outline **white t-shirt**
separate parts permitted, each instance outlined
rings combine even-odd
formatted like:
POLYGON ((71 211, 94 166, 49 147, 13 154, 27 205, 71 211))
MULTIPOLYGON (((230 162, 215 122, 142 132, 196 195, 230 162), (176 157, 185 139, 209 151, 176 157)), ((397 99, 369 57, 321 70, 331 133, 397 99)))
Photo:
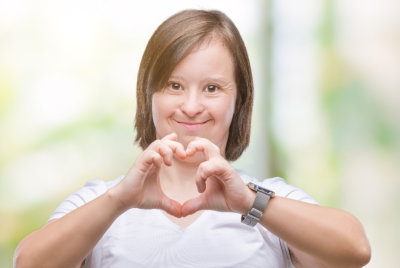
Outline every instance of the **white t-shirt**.
MULTIPOLYGON (((180 227, 168 219, 161 210, 130 209, 117 218, 93 249, 86 260, 85 267, 114 267, 118 268, 133 267, 250 267, 293 267, 286 243, 259 224, 252 228, 240 222, 241 215, 228 212, 204 211, 192 224, 185 228, 180 227)), ((99 180, 90 181, 81 189, 71 195, 63 201, 51 216, 49 220, 57 219, 99 196, 121 180, 122 176, 113 181, 107 182, 99 180)), ((274 191, 277 195, 316 204, 314 200, 301 190, 287 184, 280 178, 267 179, 261 182, 247 175, 241 171, 237 171, 245 183, 252 181, 274 191)))

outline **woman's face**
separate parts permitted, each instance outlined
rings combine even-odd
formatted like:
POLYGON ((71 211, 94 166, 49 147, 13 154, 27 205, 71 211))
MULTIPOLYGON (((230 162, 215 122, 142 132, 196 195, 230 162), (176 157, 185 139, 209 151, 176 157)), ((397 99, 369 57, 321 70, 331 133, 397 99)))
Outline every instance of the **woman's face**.
POLYGON ((219 147, 224 153, 229 133, 229 129, 234 111, 237 91, 234 74, 234 70, 233 61, 229 51, 226 47, 223 42, 217 39, 213 39, 209 42, 206 42, 197 47, 176 66, 168 80, 168 85, 163 89, 153 94, 152 101, 152 112, 157 138, 161 138, 172 132, 176 132, 178 136, 178 140, 186 147, 189 142, 195 137, 200 137, 207 138, 219 147))

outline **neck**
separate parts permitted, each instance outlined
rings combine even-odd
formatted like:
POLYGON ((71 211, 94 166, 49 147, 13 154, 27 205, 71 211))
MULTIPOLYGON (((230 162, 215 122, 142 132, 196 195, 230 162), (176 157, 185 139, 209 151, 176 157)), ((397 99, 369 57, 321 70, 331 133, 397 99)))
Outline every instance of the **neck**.
POLYGON ((161 181, 166 183, 175 184, 182 186, 190 185, 195 183, 195 178, 197 171, 198 167, 201 162, 195 162, 183 161, 174 157, 171 166, 167 166, 163 165, 160 170, 160 177, 161 181))

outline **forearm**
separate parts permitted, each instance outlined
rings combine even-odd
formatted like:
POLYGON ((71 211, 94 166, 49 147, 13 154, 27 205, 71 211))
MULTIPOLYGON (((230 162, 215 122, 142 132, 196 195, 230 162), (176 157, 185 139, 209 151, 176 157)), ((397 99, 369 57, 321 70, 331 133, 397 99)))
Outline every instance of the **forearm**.
POLYGON ((130 208, 154 209, 153 208, 161 209, 177 217, 181 217, 181 208, 179 203, 169 198, 162 192, 158 174, 161 164, 171 165, 171 159, 175 155, 183 159, 187 156, 181 143, 176 142, 177 135, 173 133, 160 140, 153 141, 138 158, 123 180, 99 197, 78 208, 61 218, 51 222, 39 230, 26 237, 19 245, 15 254, 15 267, 78 267, 91 250, 118 216, 130 208))
POLYGON ((313 258, 317 261, 329 267, 359 267, 366 264, 370 257, 370 252, 369 245, 361 225, 357 219, 351 215, 343 211, 323 207, 289 199, 280 197, 274 197, 269 202, 260 223, 265 227, 285 241, 296 250, 300 250, 313 258))
POLYGON ((15 267, 78 267, 94 246, 113 222, 124 210, 110 192, 106 193, 59 219, 52 221, 40 229, 27 236, 18 246, 15 256, 15 267))

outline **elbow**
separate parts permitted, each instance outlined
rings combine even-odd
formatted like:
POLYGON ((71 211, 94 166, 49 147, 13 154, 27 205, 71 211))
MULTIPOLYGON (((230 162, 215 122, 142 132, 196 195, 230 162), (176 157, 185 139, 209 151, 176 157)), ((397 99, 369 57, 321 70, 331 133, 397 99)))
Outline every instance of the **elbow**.
POLYGON ((16 268, 23 268, 44 267, 56 267, 48 264, 48 263, 41 261, 40 260, 35 254, 32 250, 28 249, 18 248, 17 249, 14 254, 13 259, 13 267, 16 268))
POLYGON ((358 249, 357 249, 355 254, 355 258, 357 261, 357 267, 362 267, 369 263, 369 262, 371 258, 371 249, 369 244, 368 241, 367 241, 360 245, 359 245, 358 249))
POLYGON ((13 267, 16 268, 42 267, 43 267, 40 263, 36 262, 39 260, 35 251, 35 249, 38 247, 31 244, 30 237, 32 235, 29 235, 23 239, 19 244, 16 249, 14 253, 13 260, 13 267))
POLYGON ((16 268, 23 268, 32 267, 32 263, 30 263, 29 258, 24 250, 21 250, 20 245, 16 250, 13 257, 13 267, 16 268))
POLYGON ((371 258, 371 251, 369 243, 358 243, 358 245, 354 245, 353 249, 348 248, 345 253, 340 256, 330 256, 333 257, 324 261, 321 260, 321 267, 337 267, 356 268, 363 267, 368 264, 371 258))
POLYGON ((338 243, 343 246, 342 257, 337 259, 341 259, 342 263, 341 267, 362 267, 366 265, 370 262, 371 256, 371 248, 363 227, 356 217, 350 214, 347 214, 347 219, 348 227, 343 238, 342 243, 338 243))
POLYGON ((360 265, 359 267, 360 267, 364 266, 370 262, 371 258, 371 249, 370 244, 361 224, 360 225, 360 233, 359 237, 354 241, 358 241, 357 242, 354 248, 355 256, 355 257, 360 265))
POLYGON ((358 225, 358 228, 353 229, 353 235, 351 239, 350 245, 352 245, 350 249, 351 249, 350 252, 354 261, 355 267, 362 267, 369 263, 371 258, 371 248, 367 237, 360 222, 357 221, 358 225))

